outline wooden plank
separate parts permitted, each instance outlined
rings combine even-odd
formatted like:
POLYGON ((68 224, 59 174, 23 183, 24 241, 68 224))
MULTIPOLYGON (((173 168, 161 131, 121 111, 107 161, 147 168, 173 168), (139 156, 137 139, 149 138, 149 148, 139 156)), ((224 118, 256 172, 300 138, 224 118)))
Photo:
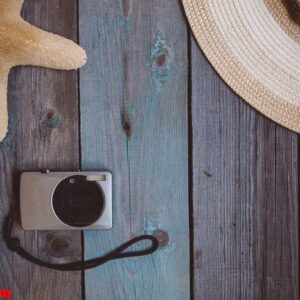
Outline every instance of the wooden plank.
MULTIPOLYGON (((18 191, 20 172, 28 170, 40 170, 46 168, 58 170, 67 170, 78 169, 79 163, 78 138, 78 89, 76 72, 65 72, 27 67, 14 69, 10 75, 9 96, 10 131, 8 137, 0 146, 0 215, 1 223, 10 206, 13 202, 17 207, 18 199, 18 191)), ((11 288, 13 299, 73 299, 81 299, 81 272, 59 272, 32 265, 7 250, 5 246, 1 241, 0 247, 1 257, 0 288, 11 288)), ((14 234, 19 236, 22 244, 27 250, 43 259, 60 263, 81 259, 81 238, 80 233, 60 232, 23 232, 17 222, 14 234)), ((42 28, 62 35, 75 40, 77 35, 77 8, 73 0, 41 0, 26 1, 23 10, 24 17, 32 23, 42 28)))
POLYGON ((200 52, 194 40, 192 46, 192 87, 193 144, 194 218, 194 275, 195 299, 299 299, 298 214, 298 139, 296 134, 282 128, 253 110, 235 95, 216 74, 200 52))
POLYGON ((158 1, 136 0, 113 1, 79 0, 80 44, 87 49, 89 60, 88 64, 82 71, 80 76, 82 160, 82 168, 89 170, 106 169, 111 170, 114 178, 113 195, 113 230, 104 232, 85 232, 85 259, 93 257, 106 252, 133 237, 145 233, 152 233, 158 229, 168 232, 171 241, 169 245, 152 256, 111 262, 101 267, 85 273, 86 299, 189 299, 189 231, 188 208, 188 188, 187 87, 188 83, 187 72, 188 65, 186 27, 183 16, 177 1, 173 0, 158 1))

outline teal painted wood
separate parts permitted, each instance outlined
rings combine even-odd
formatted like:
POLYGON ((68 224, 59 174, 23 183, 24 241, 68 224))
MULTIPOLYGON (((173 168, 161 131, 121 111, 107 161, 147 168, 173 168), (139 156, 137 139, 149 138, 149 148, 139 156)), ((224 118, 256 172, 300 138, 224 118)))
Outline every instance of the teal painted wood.
POLYGON ((188 125, 187 114, 188 100, 187 91, 188 79, 187 30, 178 1, 174 0, 163 1, 133 0, 113 1, 79 0, 80 43, 87 51, 89 59, 87 66, 80 73, 82 168, 86 170, 108 169, 112 171, 114 180, 113 193, 113 208, 114 225, 113 230, 104 232, 85 232, 84 237, 85 259, 105 253, 131 238, 144 233, 152 233, 158 229, 168 232, 171 241, 169 245, 152 256, 111 262, 99 268, 85 272, 86 299, 188 299, 190 294, 188 194, 188 125))

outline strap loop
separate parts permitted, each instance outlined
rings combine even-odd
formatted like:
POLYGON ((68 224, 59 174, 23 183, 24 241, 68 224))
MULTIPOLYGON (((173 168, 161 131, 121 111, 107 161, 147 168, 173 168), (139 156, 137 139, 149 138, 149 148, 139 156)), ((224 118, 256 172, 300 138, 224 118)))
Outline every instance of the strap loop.
POLYGON ((20 246, 20 242, 18 238, 15 238, 7 237, 5 241, 6 241, 6 246, 7 244, 8 249, 14 252, 18 251, 17 250, 20 246))
POLYGON ((33 256, 21 247, 19 239, 11 236, 13 223, 13 216, 8 216, 5 221, 4 226, 4 235, 3 237, 8 249, 17 253, 21 257, 31 262, 40 266, 46 267, 51 269, 63 271, 81 271, 93 268, 101 265, 111 260, 119 259, 123 258, 149 255, 155 252, 159 247, 159 242, 157 238, 153 236, 149 235, 142 235, 134 238, 125 243, 109 253, 101 257, 96 258, 85 261, 80 261, 62 264, 54 264, 43 261, 33 256), (147 240, 151 242, 151 246, 142 250, 127 252, 125 252, 128 248, 139 242, 147 240))

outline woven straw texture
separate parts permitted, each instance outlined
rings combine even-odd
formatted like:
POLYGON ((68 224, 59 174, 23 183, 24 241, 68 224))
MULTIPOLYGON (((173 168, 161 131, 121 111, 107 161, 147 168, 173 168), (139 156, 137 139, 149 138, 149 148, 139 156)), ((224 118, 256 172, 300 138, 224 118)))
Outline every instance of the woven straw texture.
POLYGON ((208 59, 220 75, 235 92, 256 109, 271 119, 292 130, 300 133, 300 29, 298 16, 291 15, 289 10, 282 0, 182 0, 191 27, 198 42, 208 59))

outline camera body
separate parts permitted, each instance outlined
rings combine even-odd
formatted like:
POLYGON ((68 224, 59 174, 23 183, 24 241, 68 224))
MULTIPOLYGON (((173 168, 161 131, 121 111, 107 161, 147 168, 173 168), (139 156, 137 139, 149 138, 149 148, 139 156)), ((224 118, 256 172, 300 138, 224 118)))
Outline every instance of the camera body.
POLYGON ((20 197, 21 215, 21 225, 24 230, 81 230, 112 229, 112 176, 110 172, 54 172, 46 171, 42 173, 38 172, 26 172, 21 175, 20 197))

